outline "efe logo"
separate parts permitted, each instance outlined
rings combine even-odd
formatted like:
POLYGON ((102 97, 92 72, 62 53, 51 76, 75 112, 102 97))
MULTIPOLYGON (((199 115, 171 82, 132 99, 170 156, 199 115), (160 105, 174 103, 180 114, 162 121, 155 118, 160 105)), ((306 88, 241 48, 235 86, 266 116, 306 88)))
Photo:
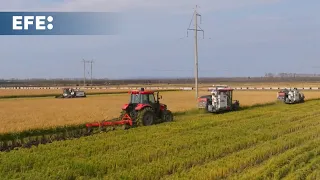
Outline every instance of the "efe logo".
POLYGON ((53 23, 52 25, 53 19, 53 17, 51 16, 45 17, 47 16, 12 16, 13 23, 11 24, 13 25, 12 29, 15 30, 27 30, 29 29, 29 25, 34 25, 34 21, 35 23, 35 30, 47 30, 45 29, 52 30, 53 28, 53 23), (46 20, 49 24, 46 25, 46 20))

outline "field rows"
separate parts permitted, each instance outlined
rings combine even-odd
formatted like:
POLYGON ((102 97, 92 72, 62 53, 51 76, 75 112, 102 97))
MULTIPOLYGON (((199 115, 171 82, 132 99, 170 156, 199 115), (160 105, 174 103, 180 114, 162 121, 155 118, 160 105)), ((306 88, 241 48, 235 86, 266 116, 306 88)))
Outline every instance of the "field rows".
POLYGON ((304 177, 310 179, 319 179, 320 143, 320 110, 316 107, 320 105, 320 101, 313 100, 302 104, 291 105, 279 104, 262 107, 255 107, 236 112, 216 115, 199 113, 195 111, 188 114, 178 116, 174 122, 160 124, 155 126, 130 129, 126 131, 114 131, 67 141, 57 142, 28 149, 23 149, 6 153, 0 153, 0 176, 6 179, 23 178, 41 179, 43 176, 47 179, 88 179, 92 178, 113 179, 217 179, 221 178, 234 179, 278 179, 282 178, 293 179, 304 177))
MULTIPOLYGON (((0 115, 2 124, 0 128, 0 133, 13 132, 19 132, 25 130, 39 128, 49 128, 58 126, 82 124, 88 122, 100 121, 106 119, 111 119, 119 116, 120 111, 123 104, 127 103, 129 99, 128 94, 115 94, 113 95, 103 95, 91 96, 87 98, 71 99, 40 98, 4 99, 0 99, 0 115)), ((194 95, 194 92, 181 91, 179 92, 162 92, 163 99, 161 99, 161 102, 167 104, 169 109, 175 112, 188 110, 196 108, 196 103, 194 95)), ((248 92, 244 91, 236 91, 234 94, 234 98, 240 100, 240 106, 244 106, 262 103, 274 102, 276 99, 276 92, 268 91, 252 91, 248 92)), ((320 98, 320 92, 305 92, 306 99, 316 98, 320 98)), ((205 91, 201 91, 200 95, 209 94, 205 91)))

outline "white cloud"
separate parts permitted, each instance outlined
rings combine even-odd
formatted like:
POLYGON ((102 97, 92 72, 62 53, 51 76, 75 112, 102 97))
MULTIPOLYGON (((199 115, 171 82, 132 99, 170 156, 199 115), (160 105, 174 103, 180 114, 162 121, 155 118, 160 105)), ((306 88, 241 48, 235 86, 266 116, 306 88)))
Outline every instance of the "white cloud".
POLYGON ((153 11, 157 10, 162 11, 165 13, 183 13, 185 12, 190 13, 197 3, 200 7, 201 12, 240 8, 253 5, 261 5, 269 3, 275 3, 282 0, 240 0, 201 0, 197 1, 193 0, 155 0, 151 1, 145 0, 69 0, 65 1, 45 0, 12 0, 8 1, 2 0, 0 10, 17 10, 40 11, 106 11, 115 11, 138 10, 146 10, 153 11))

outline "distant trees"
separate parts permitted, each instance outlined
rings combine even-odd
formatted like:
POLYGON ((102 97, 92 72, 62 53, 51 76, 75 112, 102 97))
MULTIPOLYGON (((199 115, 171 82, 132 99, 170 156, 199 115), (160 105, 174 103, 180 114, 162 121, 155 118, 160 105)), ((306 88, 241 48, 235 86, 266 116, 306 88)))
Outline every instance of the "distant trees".
POLYGON ((300 73, 302 74, 298 73, 280 73, 276 74, 272 73, 265 73, 265 77, 278 77, 282 78, 287 77, 293 78, 298 77, 320 77, 320 74, 310 74, 304 73, 305 74, 300 73))

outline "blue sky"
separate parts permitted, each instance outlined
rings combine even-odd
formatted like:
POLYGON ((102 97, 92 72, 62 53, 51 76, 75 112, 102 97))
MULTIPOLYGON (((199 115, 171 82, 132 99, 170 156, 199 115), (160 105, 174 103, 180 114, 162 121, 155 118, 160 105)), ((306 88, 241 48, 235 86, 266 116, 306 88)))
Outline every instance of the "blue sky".
POLYGON ((0 78, 70 78, 83 76, 83 69, 82 58, 94 60, 93 74, 94 78, 113 78, 162 77, 193 77, 194 58, 193 33, 189 31, 189 37, 186 37, 186 30, 189 25, 195 4, 200 6, 199 12, 202 16, 202 23, 200 27, 205 30, 205 39, 199 33, 199 76, 205 77, 238 76, 262 76, 267 72, 274 72, 320 73, 320 69, 314 68, 316 66, 320 67, 319 57, 320 53, 320 2, 315 0, 302 1, 296 0, 245 0, 241 1, 233 0, 178 0, 174 1, 162 0, 157 0, 146 2, 142 0, 76 0, 72 1, 54 0, 13 0, 1 2, 0 11, 7 11, 114 11, 121 12, 125 18, 123 24, 125 33, 115 36, 47 36, 43 37, 29 36, 0 36, 0 78))

